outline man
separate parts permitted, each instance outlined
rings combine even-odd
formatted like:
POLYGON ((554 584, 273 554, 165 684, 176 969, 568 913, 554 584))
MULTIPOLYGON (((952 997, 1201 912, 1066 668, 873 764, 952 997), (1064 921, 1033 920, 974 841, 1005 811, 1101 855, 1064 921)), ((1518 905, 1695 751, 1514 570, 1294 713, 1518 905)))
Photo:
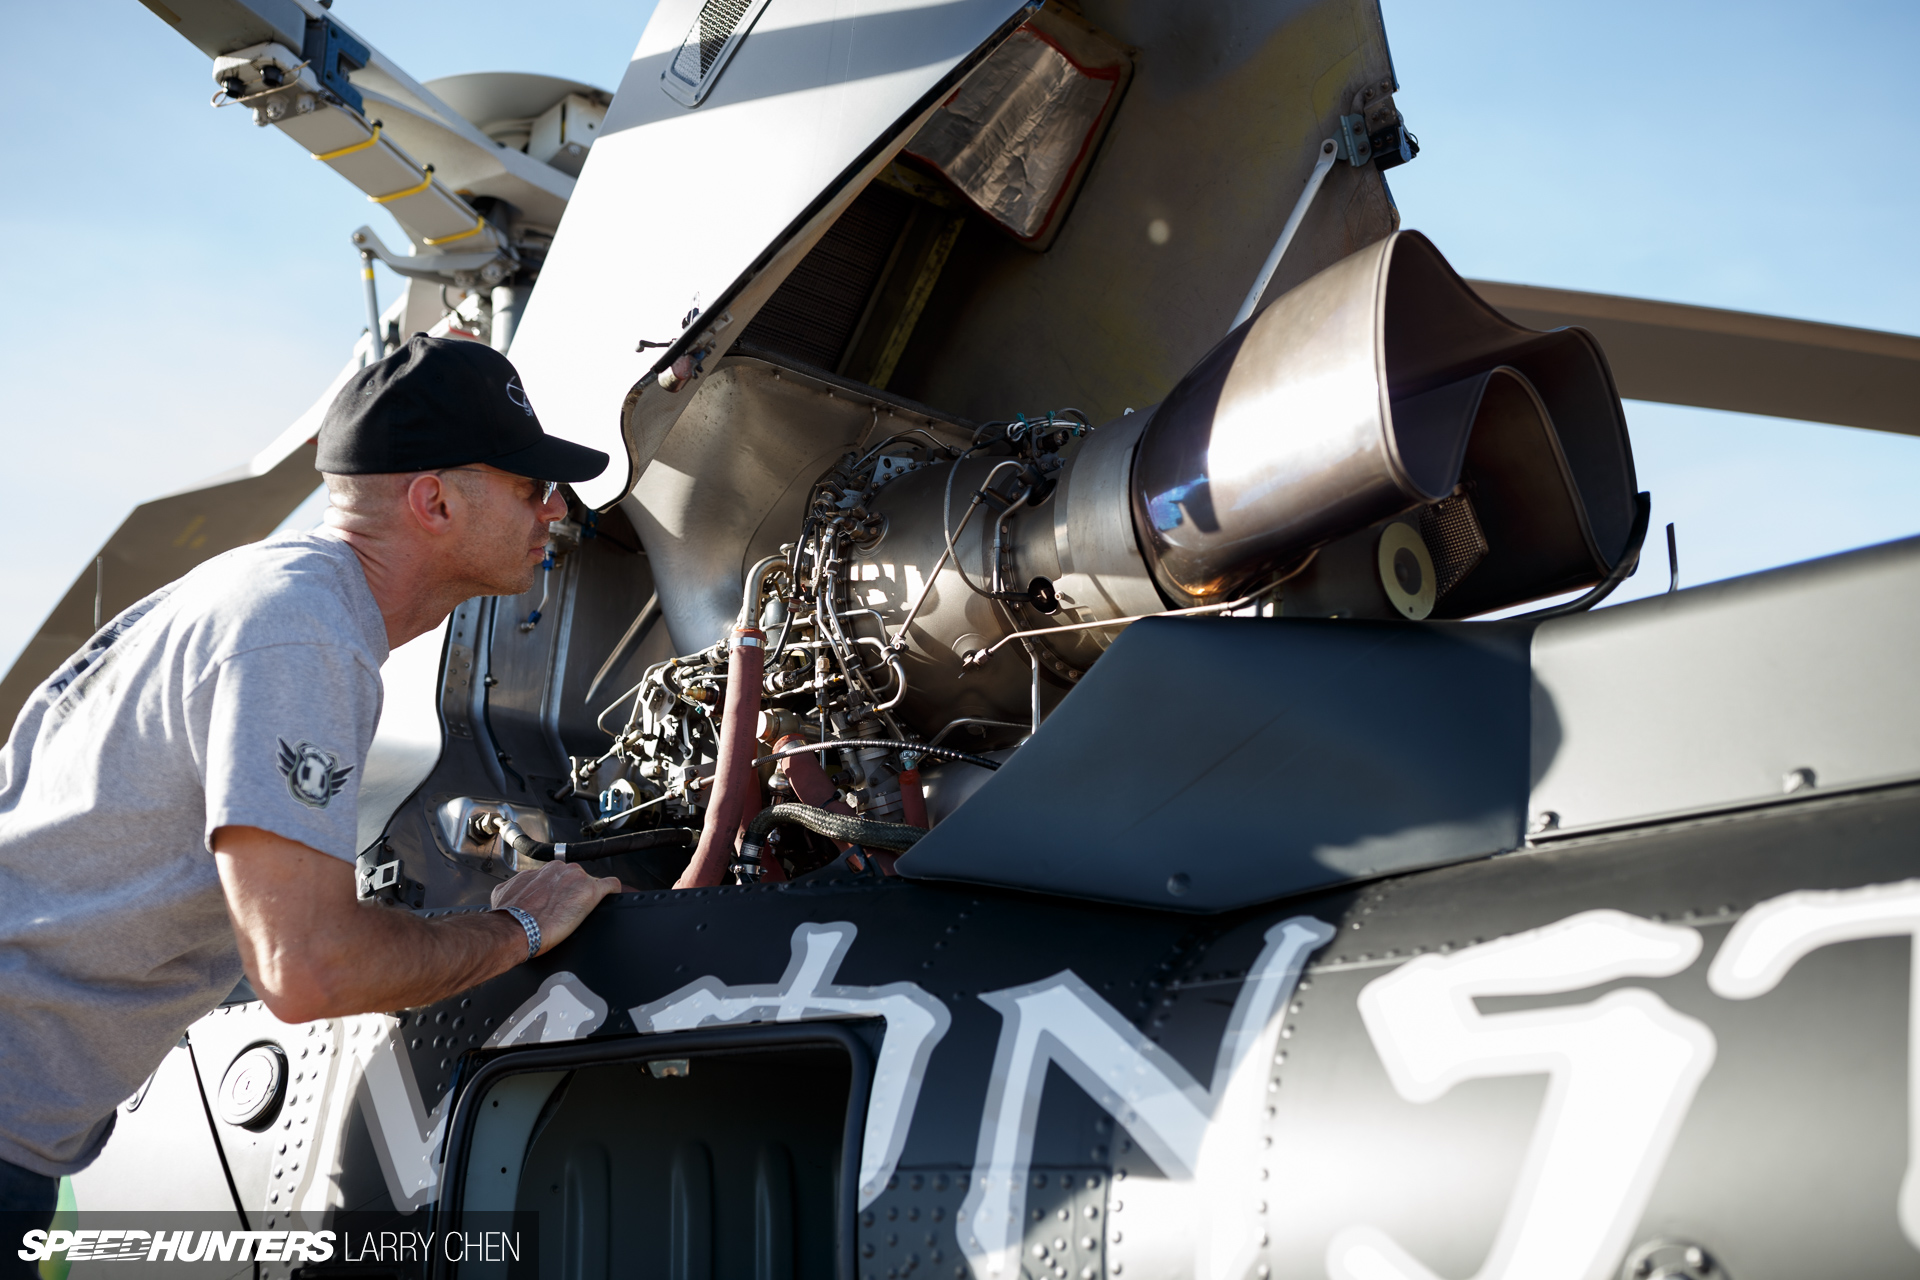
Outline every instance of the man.
POLYGON ((378 669, 392 648, 434 629, 465 598, 525 592, 536 578, 551 522, 565 515, 557 483, 589 479, 606 467, 606 455, 544 434, 507 358, 478 343, 418 336, 346 383, 321 426, 318 459, 332 502, 323 529, 246 546, 212 560, 118 615, 26 703, 0 756, 0 1210, 52 1214, 59 1176, 83 1169, 107 1142, 115 1112, 194 1021, 223 1000, 244 972, 271 1012, 288 1023, 429 1004, 485 981, 563 940, 617 883, 558 862, 514 877, 493 890, 491 911, 430 919, 355 901, 356 792, 382 703, 378 669))

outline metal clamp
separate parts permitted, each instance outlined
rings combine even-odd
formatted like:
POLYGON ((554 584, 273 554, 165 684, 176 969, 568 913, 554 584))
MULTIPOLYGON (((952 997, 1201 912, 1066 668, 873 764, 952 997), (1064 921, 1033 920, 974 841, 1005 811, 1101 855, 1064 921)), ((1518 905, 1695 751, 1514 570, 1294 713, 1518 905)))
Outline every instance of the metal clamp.
POLYGON ((364 869, 361 874, 363 897, 395 886, 400 880, 400 862, 396 859, 364 869))

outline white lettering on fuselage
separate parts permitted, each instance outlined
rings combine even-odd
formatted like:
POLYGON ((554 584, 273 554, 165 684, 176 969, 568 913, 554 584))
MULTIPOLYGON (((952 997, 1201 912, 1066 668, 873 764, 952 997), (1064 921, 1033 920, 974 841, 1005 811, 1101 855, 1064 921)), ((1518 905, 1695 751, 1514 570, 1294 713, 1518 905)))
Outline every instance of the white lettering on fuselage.
MULTIPOLYGON (((1614 1275, 1692 1100, 1715 1057, 1715 1040, 1704 1023, 1678 1013, 1642 987, 1615 991, 1591 1003, 1510 1013, 1481 1014, 1476 998, 1568 993, 1628 976, 1670 976, 1690 967, 1703 946, 1698 932, 1604 909, 1445 955, 1419 957, 1367 985, 1359 999, 1361 1013, 1395 1089, 1410 1102, 1432 1102, 1468 1079, 1539 1074, 1551 1077, 1545 1104, 1505 1217, 1477 1280, 1595 1280, 1614 1275)), ((1338 1233, 1328 1247, 1327 1264, 1332 1280, 1435 1280, 1433 1273, 1379 1229, 1359 1225, 1338 1233)))
POLYGON ((959 1233, 962 1248, 980 1280, 1008 1280, 1018 1276, 1032 1146, 1047 1068, 1055 1063, 1122 1125, 1168 1176, 1200 1184, 1194 1238, 1196 1274, 1214 1280, 1244 1275, 1258 1244, 1246 1227, 1256 1210, 1264 1087, 1286 1005, 1309 955, 1336 935, 1333 927, 1312 917, 1292 917, 1267 931, 1265 945, 1240 990, 1217 1054, 1210 1088, 1203 1089, 1179 1063, 1144 1035, 1070 970, 1038 983, 980 995, 1004 1017, 959 1233))
POLYGON ((1911 940, 1909 999, 1909 1162, 1896 1200, 1898 1221, 1908 1240, 1920 1249, 1920 879, 1846 890, 1793 892, 1758 904, 1737 922, 1709 967, 1709 985, 1715 993, 1727 999, 1750 1000, 1773 990, 1797 962, 1812 952, 1835 943, 1903 935, 1911 940))
POLYGON ((641 1032, 662 1033, 712 1025, 805 1021, 856 1017, 885 1019, 885 1030, 872 1081, 859 1171, 858 1202, 865 1209, 885 1188, 902 1152, 928 1060, 950 1025, 951 1015, 944 1003, 913 983, 898 982, 875 988, 842 986, 831 983, 858 931, 850 922, 800 925, 792 934, 790 964, 778 984, 729 987, 708 975, 663 998, 630 1010, 633 1022, 641 1032))

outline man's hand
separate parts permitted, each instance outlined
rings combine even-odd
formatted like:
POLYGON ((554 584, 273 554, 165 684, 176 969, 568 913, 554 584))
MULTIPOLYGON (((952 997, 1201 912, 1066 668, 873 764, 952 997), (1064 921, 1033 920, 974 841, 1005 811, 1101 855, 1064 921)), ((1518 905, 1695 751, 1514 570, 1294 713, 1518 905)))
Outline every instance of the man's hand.
MULTIPOLYGON (((513 917, 496 911, 426 919, 357 900, 351 864, 261 829, 233 825, 216 830, 212 844, 246 974, 271 1011, 285 1022, 429 1005, 487 980, 527 959, 525 931, 513 917)), ((541 929, 544 951, 568 937, 602 897, 621 891, 619 881, 594 877, 573 864, 552 864, 517 876, 495 889, 494 906, 517 906, 532 913, 541 929)))
POLYGON ((519 873, 496 887, 490 896, 494 908, 517 907, 531 913, 540 927, 543 954, 570 935, 604 897, 621 892, 624 886, 617 879, 592 876, 575 863, 551 862, 536 869, 519 873))

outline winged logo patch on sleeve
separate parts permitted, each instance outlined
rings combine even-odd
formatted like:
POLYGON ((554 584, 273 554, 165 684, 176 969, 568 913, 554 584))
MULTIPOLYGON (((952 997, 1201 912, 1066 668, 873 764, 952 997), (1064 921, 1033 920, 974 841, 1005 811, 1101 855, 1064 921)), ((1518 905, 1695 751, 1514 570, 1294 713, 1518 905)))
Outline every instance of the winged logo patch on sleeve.
POLYGON ((343 788, 355 766, 339 764, 337 756, 305 741, 291 747, 283 738, 278 740, 277 762, 280 772, 287 778, 290 794, 301 803, 314 808, 324 808, 343 788))

